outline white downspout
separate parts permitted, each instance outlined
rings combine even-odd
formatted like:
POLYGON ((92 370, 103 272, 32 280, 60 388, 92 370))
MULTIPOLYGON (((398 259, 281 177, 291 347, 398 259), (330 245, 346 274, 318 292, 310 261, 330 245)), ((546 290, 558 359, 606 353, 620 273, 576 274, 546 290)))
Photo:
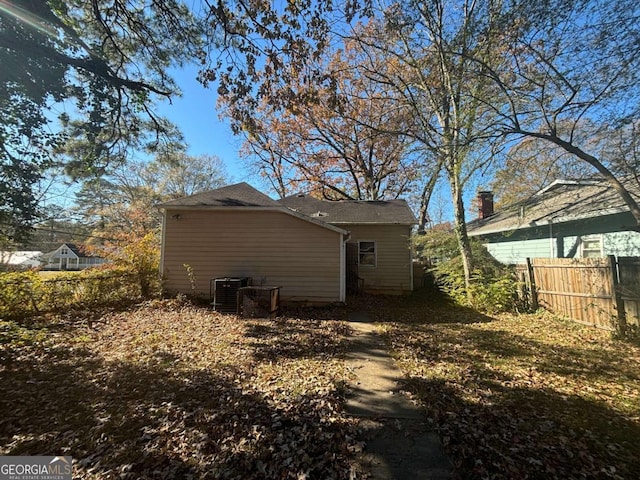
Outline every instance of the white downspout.
POLYGON ((552 227, 553 223, 552 218, 548 220, 549 227, 549 231, 550 251, 550 258, 557 258, 556 251, 555 244, 553 236, 553 229, 552 227))
POLYGON ((346 242, 348 241, 349 235, 340 234, 340 290, 339 292, 340 302, 343 303, 346 301, 346 242))
POLYGON ((164 266, 165 246, 166 224, 167 210, 163 208, 162 213, 161 239, 160 262, 159 271, 160 279, 164 278, 164 266))

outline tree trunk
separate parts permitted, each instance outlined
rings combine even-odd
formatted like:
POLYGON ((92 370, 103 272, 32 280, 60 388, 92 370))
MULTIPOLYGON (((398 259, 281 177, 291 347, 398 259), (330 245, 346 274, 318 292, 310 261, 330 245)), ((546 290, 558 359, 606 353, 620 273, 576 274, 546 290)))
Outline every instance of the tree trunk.
POLYGON ((418 227, 417 234, 424 234, 426 231, 426 225, 429 221, 428 212, 428 208, 430 201, 430 199, 437 181, 439 174, 439 169, 438 171, 433 173, 433 175, 429 179, 424 186, 421 196, 421 201, 419 210, 418 227))
POLYGON ((450 183, 454 206, 455 231, 462 259, 465 282, 465 286, 467 290, 467 296, 469 296, 469 290, 471 278, 471 274, 473 270, 473 259, 470 242, 467 233, 465 218, 464 205, 462 195, 463 191, 458 179, 450 175, 450 183))

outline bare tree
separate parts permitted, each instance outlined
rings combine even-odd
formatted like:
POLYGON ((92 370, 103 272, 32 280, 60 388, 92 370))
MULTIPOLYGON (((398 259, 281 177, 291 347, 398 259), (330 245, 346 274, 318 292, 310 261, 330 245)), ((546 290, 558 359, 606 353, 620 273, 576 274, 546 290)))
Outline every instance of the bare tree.
POLYGON ((471 60, 471 56, 483 58, 488 65, 499 61, 500 16, 495 12, 501 2, 477 2, 470 0, 455 2, 435 0, 426 2, 398 2, 381 13, 385 21, 373 22, 354 37, 367 48, 383 52, 402 67, 391 73, 369 70, 368 76, 396 92, 410 109, 418 126, 411 131, 412 138, 425 151, 425 155, 435 159, 433 172, 444 171, 451 190, 455 221, 455 230, 462 256, 466 284, 470 282, 473 260, 466 227, 463 197, 467 181, 492 160, 494 143, 490 142, 494 118, 491 111, 478 98, 492 96, 492 85, 478 70, 480 64, 471 60))
MULTIPOLYGON (((413 119, 395 92, 370 79, 360 67, 364 59, 371 61, 371 55, 364 54, 357 43, 346 42, 343 47, 309 67, 289 84, 292 99, 284 109, 265 98, 261 101, 248 123, 236 127, 244 132, 246 141, 243 151, 254 159, 256 168, 270 179, 276 191, 282 195, 297 189, 303 189, 322 197, 336 199, 342 198, 368 200, 395 198, 408 192, 414 186, 419 174, 417 161, 411 153, 409 132, 412 128, 413 119), (329 81, 318 86, 309 82, 306 71, 323 68, 329 81)), ((390 71, 394 68, 393 59, 379 57, 374 68, 378 71, 390 71)), ((223 100, 222 102, 229 117, 238 121, 237 110, 243 106, 223 100)))
POLYGON ((640 226, 640 208, 634 198, 616 175, 615 160, 607 155, 607 149, 600 149, 598 140, 614 134, 637 120, 640 106, 640 30, 640 6, 635 1, 623 0, 613 2, 606 0, 572 0, 544 2, 515 2, 511 21, 515 28, 505 29, 503 63, 496 66, 486 64, 483 58, 471 57, 483 67, 482 72, 491 79, 503 100, 494 103, 495 96, 483 100, 500 118, 502 131, 505 135, 534 138, 556 146, 585 162, 606 179, 625 202, 640 226))

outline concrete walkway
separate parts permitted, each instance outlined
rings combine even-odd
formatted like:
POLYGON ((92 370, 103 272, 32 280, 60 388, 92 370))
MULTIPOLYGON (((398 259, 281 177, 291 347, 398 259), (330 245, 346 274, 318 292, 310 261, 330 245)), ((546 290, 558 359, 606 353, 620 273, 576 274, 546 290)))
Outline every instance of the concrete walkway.
POLYGON ((428 428, 423 411, 398 390, 402 374, 389 354, 384 341, 376 332, 373 324, 365 313, 355 312, 348 317, 353 331, 347 364, 357 378, 350 385, 351 392, 346 405, 347 414, 359 417, 365 443, 365 447, 359 459, 362 467, 370 471, 374 480, 447 479, 451 476, 451 464, 444 451, 438 436, 428 428))

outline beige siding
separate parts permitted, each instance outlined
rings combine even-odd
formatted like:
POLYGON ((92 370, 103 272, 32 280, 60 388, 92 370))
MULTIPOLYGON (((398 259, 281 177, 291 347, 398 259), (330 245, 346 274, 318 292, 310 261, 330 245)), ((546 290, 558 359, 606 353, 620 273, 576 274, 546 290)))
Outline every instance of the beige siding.
POLYGON ((166 290, 172 293, 191 293, 191 285, 184 264, 192 266, 196 278, 197 294, 209 295, 209 279, 220 277, 252 277, 254 285, 264 284, 282 286, 281 294, 283 301, 335 302, 340 301, 340 259, 341 235, 336 232, 280 212, 231 210, 227 211, 170 211, 166 212, 164 236, 163 267, 166 290))
POLYGON ((375 293, 396 294, 409 293, 412 289, 412 265, 410 247, 410 227, 405 225, 339 225, 350 232, 349 242, 376 241, 376 267, 359 266, 358 273, 359 277, 364 279, 364 290, 375 293))

